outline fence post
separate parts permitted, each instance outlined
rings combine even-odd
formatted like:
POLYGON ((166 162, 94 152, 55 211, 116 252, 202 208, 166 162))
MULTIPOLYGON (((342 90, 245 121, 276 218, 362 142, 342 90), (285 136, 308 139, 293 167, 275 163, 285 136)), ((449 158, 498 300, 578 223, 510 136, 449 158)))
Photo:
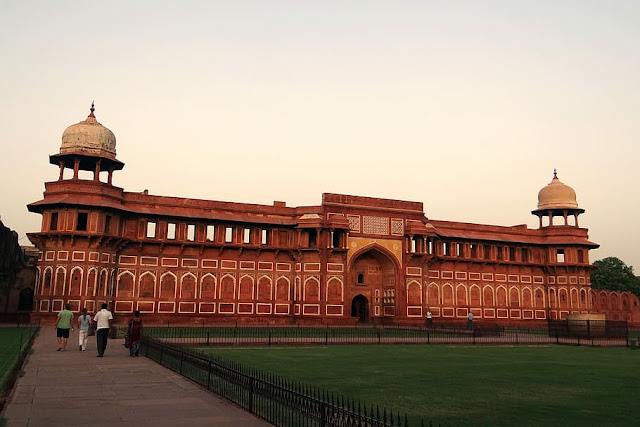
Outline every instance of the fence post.
POLYGON ((211 331, 207 330, 207 346, 210 346, 210 332, 211 331))
POLYGON ((518 339, 518 330, 516 329, 515 333, 515 337, 516 345, 519 344, 518 339))
POLYGON ((164 345, 161 344, 160 347, 160 364, 163 365, 163 357, 164 349, 164 345))
POLYGON ((430 344, 430 332, 427 332, 427 344, 430 344))
POLYGON ((377 332, 378 344, 381 344, 381 330, 379 329, 377 329, 377 332))
POLYGON ((271 331, 272 330, 268 329, 268 346, 272 345, 271 344, 271 331))
POLYGON ((20 337, 20 341, 18 349, 18 357, 19 359, 21 354, 22 348, 22 346, 23 336, 21 332, 20 337))
POLYGON ((320 423, 320 427, 325 427, 326 425, 326 404, 323 400, 320 404, 321 416, 320 423))
POLYGON ((207 390, 211 390, 210 384, 211 380, 212 363, 211 360, 209 360, 208 369, 207 390))
POLYGON ((590 320, 587 320, 587 338, 591 338, 590 329, 590 320))
POLYGON ((249 406, 248 411, 253 414, 254 413, 253 409, 254 393, 254 379, 251 375, 250 377, 249 388, 249 406))
POLYGON ((182 374, 183 362, 184 352, 185 351, 181 351, 180 364, 179 372, 181 376, 182 374))
POLYGON ((328 345, 328 323, 327 326, 325 330, 325 345, 328 345))

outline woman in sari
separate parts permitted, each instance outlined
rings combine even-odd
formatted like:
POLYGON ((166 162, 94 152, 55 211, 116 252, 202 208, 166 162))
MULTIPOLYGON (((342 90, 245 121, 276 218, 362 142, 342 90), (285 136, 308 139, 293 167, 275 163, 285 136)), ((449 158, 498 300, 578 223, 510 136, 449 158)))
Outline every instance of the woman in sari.
POLYGON ((142 320, 140 316, 140 311, 136 310, 134 313, 134 317, 131 318, 128 324, 128 329, 127 333, 130 355, 132 357, 139 356, 140 341, 141 337, 142 327, 142 320))

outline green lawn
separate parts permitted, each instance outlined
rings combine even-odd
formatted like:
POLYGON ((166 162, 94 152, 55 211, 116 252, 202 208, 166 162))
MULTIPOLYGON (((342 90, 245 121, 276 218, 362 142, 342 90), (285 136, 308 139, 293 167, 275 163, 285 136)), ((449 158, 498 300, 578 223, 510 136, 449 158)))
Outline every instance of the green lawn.
POLYGON ((18 360, 20 351, 25 348, 36 328, 24 327, 22 328, 2 327, 0 329, 0 395, 5 391, 6 383, 10 378, 12 371, 18 360))
POLYGON ((412 414, 436 425, 532 425, 638 425, 640 418, 640 350, 558 346, 476 346, 362 345, 356 346, 214 348, 199 349, 215 355, 366 401, 412 414))

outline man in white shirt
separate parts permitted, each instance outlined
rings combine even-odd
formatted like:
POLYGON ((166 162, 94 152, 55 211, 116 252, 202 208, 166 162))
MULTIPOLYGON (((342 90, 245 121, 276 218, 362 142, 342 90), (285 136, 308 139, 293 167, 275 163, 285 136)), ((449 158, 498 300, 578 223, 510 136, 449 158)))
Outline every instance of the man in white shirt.
POLYGON ((96 333, 97 349, 98 353, 97 357, 103 357, 105 349, 106 349, 108 336, 113 318, 113 316, 111 312, 107 310, 107 304, 103 303, 101 307, 102 309, 95 315, 94 320, 96 323, 96 333))

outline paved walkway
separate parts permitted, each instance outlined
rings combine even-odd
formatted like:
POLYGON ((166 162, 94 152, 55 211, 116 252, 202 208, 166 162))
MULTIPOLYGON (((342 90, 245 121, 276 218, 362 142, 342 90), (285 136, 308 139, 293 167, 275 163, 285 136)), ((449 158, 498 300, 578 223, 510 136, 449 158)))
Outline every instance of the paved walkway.
POLYGON ((78 352, 77 331, 72 333, 67 350, 58 352, 54 326, 47 325, 42 327, 33 347, 34 352, 28 359, 24 376, 19 378, 9 402, 2 415, 8 419, 8 426, 60 426, 83 425, 116 427, 146 424, 164 426, 194 425, 223 426, 264 426, 269 425, 201 388, 188 380, 144 357, 131 358, 123 345, 123 340, 110 340, 104 357, 97 358, 95 337, 90 337, 86 352, 78 352))

